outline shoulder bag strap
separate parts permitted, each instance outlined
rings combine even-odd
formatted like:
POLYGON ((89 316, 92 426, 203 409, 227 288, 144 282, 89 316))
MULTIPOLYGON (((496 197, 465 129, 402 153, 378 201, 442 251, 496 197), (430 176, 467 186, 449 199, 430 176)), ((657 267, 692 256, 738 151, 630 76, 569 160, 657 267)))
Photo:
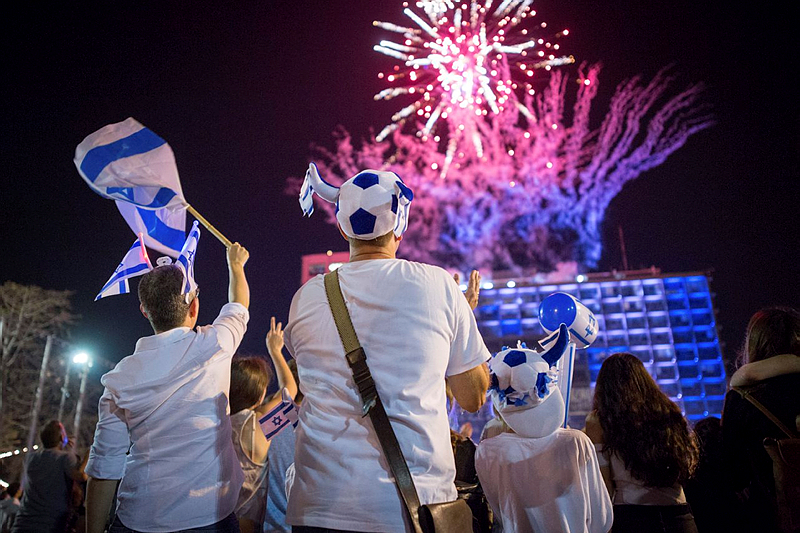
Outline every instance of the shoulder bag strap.
POLYGON ((798 438, 797 434, 791 430, 760 402, 755 398, 754 398, 749 390, 738 387, 733 387, 733 389, 757 408, 785 433, 788 437, 793 439, 798 438))
POLYGON ((369 416, 375 429, 384 454, 387 459, 406 508, 416 533, 422 532, 419 520, 420 501, 406 461, 377 391, 366 360, 365 352, 361 346, 346 307, 339 283, 338 271, 336 270, 324 276, 325 290, 337 329, 346 354, 346 359, 353 373, 355 383, 361 398, 363 416, 369 416))

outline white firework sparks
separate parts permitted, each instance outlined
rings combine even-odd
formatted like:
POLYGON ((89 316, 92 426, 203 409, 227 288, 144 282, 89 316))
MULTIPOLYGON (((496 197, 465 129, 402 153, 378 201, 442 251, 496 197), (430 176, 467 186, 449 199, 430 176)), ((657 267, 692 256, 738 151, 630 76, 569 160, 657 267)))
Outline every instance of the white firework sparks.
POLYGON ((404 14, 414 23, 410 27, 375 20, 374 25, 400 35, 399 41, 383 40, 373 49, 400 61, 389 74, 378 74, 392 85, 375 95, 375 100, 388 100, 401 95, 413 95, 417 99, 393 115, 392 122, 379 133, 375 140, 381 141, 412 118, 416 118, 417 135, 424 139, 442 122, 447 123, 447 157, 442 172, 443 176, 462 139, 468 139, 480 158, 482 147, 477 121, 484 121, 509 109, 518 111, 518 92, 535 92, 531 84, 536 77, 535 71, 574 62, 571 56, 558 55, 559 45, 555 40, 569 34, 568 30, 560 31, 550 39, 533 36, 534 31, 544 30, 548 24, 533 22, 536 12, 530 8, 533 0, 503 0, 494 8, 492 0, 457 2, 449 0, 420 0, 414 5, 422 14, 415 11, 405 3, 404 14))

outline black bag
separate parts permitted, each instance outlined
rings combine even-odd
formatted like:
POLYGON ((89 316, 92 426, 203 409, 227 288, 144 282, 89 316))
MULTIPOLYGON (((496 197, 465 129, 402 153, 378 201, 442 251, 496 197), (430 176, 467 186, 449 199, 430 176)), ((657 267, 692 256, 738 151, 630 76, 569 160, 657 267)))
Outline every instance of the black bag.
POLYGON ((793 532, 800 531, 800 438, 745 389, 734 387, 734 390, 756 407, 786 434, 788 438, 779 440, 771 438, 764 439, 764 447, 773 462, 774 490, 778 514, 778 526, 785 532, 793 532))
POLYGON ((473 517, 469 506, 463 499, 435 504, 421 505, 409 470, 394 432, 376 389, 374 381, 367 365, 365 353, 359 342, 344 301, 338 279, 338 270, 325 275, 324 281, 326 293, 338 332, 362 402, 362 414, 370 417, 380 442, 383 451, 388 461, 412 524, 416 533, 463 533, 471 531, 473 526, 473 517))

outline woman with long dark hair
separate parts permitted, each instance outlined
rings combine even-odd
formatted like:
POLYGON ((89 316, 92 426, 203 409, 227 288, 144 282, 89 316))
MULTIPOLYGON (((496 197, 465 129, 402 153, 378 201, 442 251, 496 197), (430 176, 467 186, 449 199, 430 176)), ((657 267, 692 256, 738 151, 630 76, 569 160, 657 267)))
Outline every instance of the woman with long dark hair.
MULTIPOLYGON (((737 391, 732 390, 726 395, 722 418, 724 464, 731 488, 737 493, 745 519, 741 530, 771 532, 780 530, 779 524, 780 516, 786 517, 791 513, 791 509, 780 509, 777 505, 772 461, 764 448, 764 439, 786 439, 784 432, 763 413, 737 391)), ((800 375, 791 363, 793 358, 800 356, 800 313, 797 309, 779 307, 760 310, 749 321, 745 342, 739 360, 747 366, 760 371, 749 373, 769 378, 743 390, 750 396, 758 401, 791 431, 797 430, 800 413, 800 375)))
POLYGON ((630 353, 616 353, 604 361, 597 378, 594 400, 594 410, 587 418, 586 433, 596 445, 603 475, 614 505, 613 533, 637 532, 695 533, 697 530, 681 484, 692 474, 698 455, 697 445, 679 408, 661 391, 640 360, 630 353))

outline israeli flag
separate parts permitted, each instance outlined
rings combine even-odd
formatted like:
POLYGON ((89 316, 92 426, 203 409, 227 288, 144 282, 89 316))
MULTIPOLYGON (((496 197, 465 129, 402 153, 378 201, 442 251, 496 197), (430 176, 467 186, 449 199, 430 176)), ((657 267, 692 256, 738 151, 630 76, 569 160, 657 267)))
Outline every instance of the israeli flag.
POLYGON ((151 265, 141 234, 129 250, 108 281, 104 286, 96 297, 95 301, 108 296, 129 293, 129 279, 142 275, 153 269, 151 265))
POLYGON ((281 392, 282 398, 282 402, 277 406, 259 419, 260 426, 268 442, 288 426, 296 427, 298 420, 298 410, 297 406, 293 401, 285 387, 281 392))
POLYGON ((93 191, 106 198, 115 200, 118 208, 135 234, 144 233, 145 245, 176 258, 184 241, 186 213, 183 195, 173 152, 167 142, 131 117, 122 122, 106 126, 85 138, 76 149, 74 161, 80 174, 93 191))
POLYGON ((188 295, 194 291, 198 286, 194 277, 194 265, 197 246, 200 237, 199 222, 195 221, 191 230, 183 245, 175 264, 180 268, 184 275, 184 285, 182 291, 186 296, 187 304, 189 299, 188 295))

